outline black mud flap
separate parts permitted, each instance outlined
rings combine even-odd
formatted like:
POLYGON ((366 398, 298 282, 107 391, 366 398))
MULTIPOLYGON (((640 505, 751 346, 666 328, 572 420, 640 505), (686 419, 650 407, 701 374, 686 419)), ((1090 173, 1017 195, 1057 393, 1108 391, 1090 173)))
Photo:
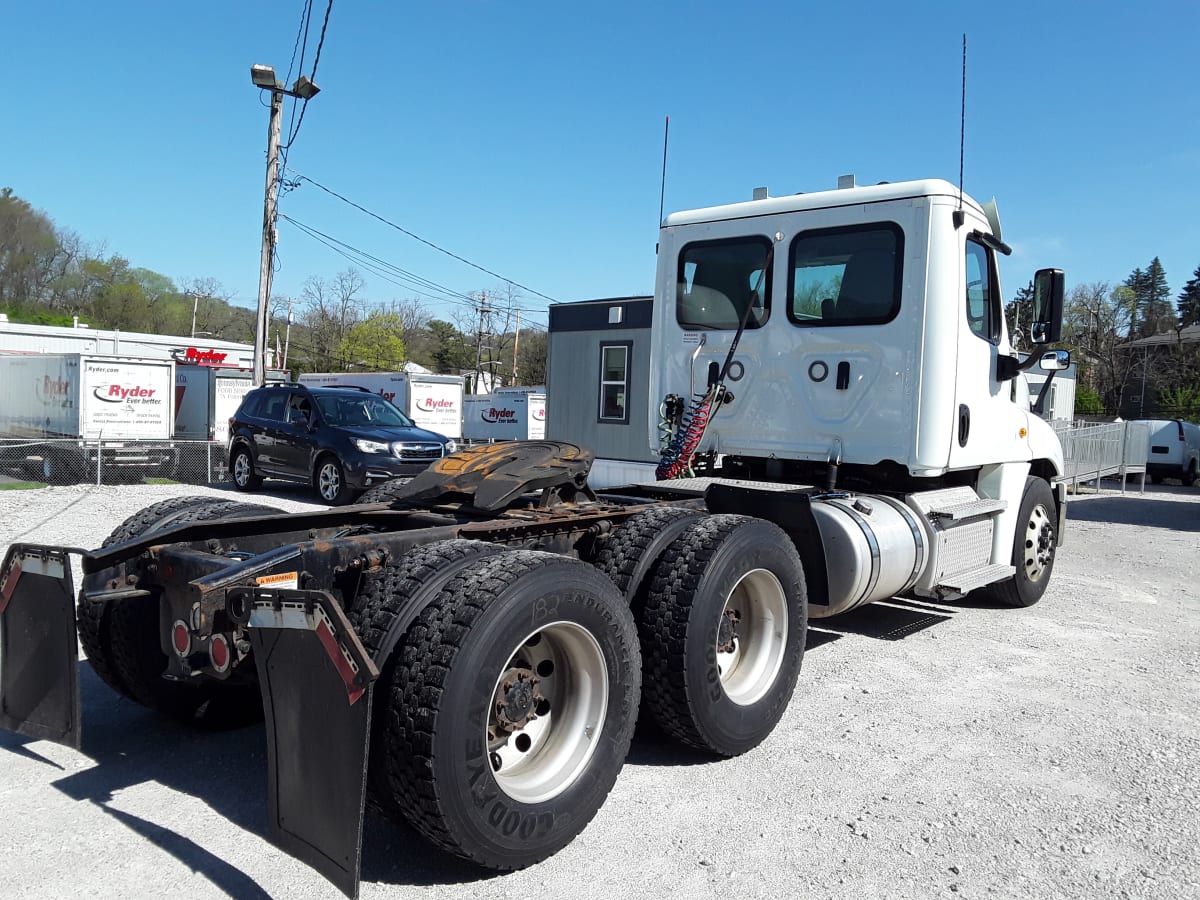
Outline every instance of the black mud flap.
POLYGON ((317 870, 350 898, 358 896, 368 748, 373 684, 379 674, 335 599, 323 592, 233 588, 226 594, 230 610, 244 611, 264 698, 268 755, 270 839, 279 847, 317 870))
POLYGON ((11 546, 0 569, 0 727, 36 739, 44 739, 79 748, 81 739, 79 679, 78 674, 79 658, 75 626, 75 602, 68 548, 15 544, 11 546))

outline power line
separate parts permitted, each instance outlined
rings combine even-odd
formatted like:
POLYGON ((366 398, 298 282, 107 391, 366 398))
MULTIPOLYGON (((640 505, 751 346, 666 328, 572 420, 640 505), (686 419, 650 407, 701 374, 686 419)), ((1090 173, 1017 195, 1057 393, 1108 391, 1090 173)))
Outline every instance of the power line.
MULTIPOLYGON (((280 218, 288 222, 304 233, 331 249, 347 260, 361 266, 387 282, 411 291, 426 299, 441 303, 448 303, 467 307, 473 310, 478 309, 479 303, 478 299, 447 287, 380 258, 336 238, 281 212, 280 218)), ((528 326, 544 331, 547 327, 536 321, 526 320, 528 326)), ((543 312, 513 306, 511 310, 537 314, 543 312)))
POLYGON ((304 175, 297 173, 297 180, 307 182, 338 199, 400 232, 454 259, 517 288, 552 302, 558 302, 555 298, 535 290, 527 286, 505 277, 494 271, 471 261, 412 232, 392 221, 368 209, 326 186, 304 175))
MULTIPOLYGON (((333 0, 328 0, 326 12, 324 18, 315 56, 312 70, 308 80, 315 82, 317 70, 332 8, 333 0)), ((308 103, 307 97, 302 103, 299 118, 294 129, 290 131, 286 148, 290 148, 298 134, 303 122, 308 103)))

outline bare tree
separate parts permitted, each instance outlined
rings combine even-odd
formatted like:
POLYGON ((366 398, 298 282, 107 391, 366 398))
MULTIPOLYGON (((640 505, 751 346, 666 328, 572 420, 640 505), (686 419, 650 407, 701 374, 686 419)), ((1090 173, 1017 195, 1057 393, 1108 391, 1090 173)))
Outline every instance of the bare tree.
POLYGON ((344 364, 337 354, 349 330, 361 321, 364 315, 365 303, 360 295, 365 285, 362 276, 355 269, 349 269, 328 279, 313 275, 305 281, 301 294, 302 313, 300 318, 308 333, 306 354, 315 370, 340 370, 344 364))
POLYGON ((1099 394, 1106 409, 1113 411, 1119 409, 1123 394, 1141 363, 1140 357, 1125 345, 1137 299, 1128 287, 1123 285, 1113 288, 1106 282, 1076 285, 1067 296, 1064 334, 1080 358, 1081 381, 1089 385, 1099 394))

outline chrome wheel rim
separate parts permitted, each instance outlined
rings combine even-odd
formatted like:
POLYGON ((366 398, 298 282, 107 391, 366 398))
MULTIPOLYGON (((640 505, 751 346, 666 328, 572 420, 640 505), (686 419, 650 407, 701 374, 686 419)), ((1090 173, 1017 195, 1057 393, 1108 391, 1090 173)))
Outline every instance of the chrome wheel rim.
POLYGON ((1044 577, 1053 558, 1055 550, 1054 529, 1047 510, 1043 505, 1037 504, 1032 511, 1027 525, 1024 543, 1024 571, 1027 579, 1031 582, 1038 582, 1044 577))
POLYGON ((328 461, 320 467, 318 474, 318 489, 322 498, 328 501, 335 500, 341 488, 341 474, 336 464, 328 461))
POLYGON ((498 786, 510 799, 528 804, 549 800, 569 788, 586 768, 604 725, 610 690, 608 670, 600 646, 590 632, 577 624, 559 621, 534 631, 514 649, 497 679, 487 714, 485 733, 493 775, 498 786))
POLYGON ((782 585, 774 573, 764 569, 754 569, 743 575, 729 594, 719 619, 716 648, 716 661, 721 685, 727 697, 736 704, 746 706, 755 703, 768 693, 775 682, 782 667, 788 635, 787 599, 782 585))
POLYGON ((250 461, 247 455, 243 452, 238 454, 235 458, 234 463, 234 477, 237 484, 243 487, 248 483, 251 475, 251 468, 250 461))

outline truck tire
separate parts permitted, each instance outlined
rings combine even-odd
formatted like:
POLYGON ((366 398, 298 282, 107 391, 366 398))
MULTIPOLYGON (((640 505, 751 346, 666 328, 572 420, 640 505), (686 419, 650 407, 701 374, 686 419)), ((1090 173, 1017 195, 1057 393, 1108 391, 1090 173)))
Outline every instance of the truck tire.
POLYGON ((794 690, 804 652, 807 622, 807 594, 802 564, 788 535, 772 523, 748 516, 710 515, 692 524, 670 545, 656 569, 638 625, 645 662, 642 694, 661 730, 691 747, 721 756, 736 756, 754 747, 768 736, 782 716, 794 690))
POLYGON ((313 471, 312 486, 321 501, 333 506, 347 505, 353 498, 356 492, 347 482, 344 469, 339 459, 331 454, 326 454, 318 459, 313 471))
POLYGON ((985 592, 1003 604, 1015 607, 1028 607, 1038 603, 1047 588, 1053 569, 1057 544, 1057 513, 1053 493, 1045 480, 1030 475, 1026 481, 1018 516, 1011 561, 1016 570, 1012 578, 987 587, 985 592))
POLYGON ((393 501, 398 492, 411 481, 412 477, 396 477, 380 483, 368 489, 355 500, 355 505, 359 505, 393 501))
MULTIPOLYGON (((396 564, 386 566, 379 572, 367 576, 347 615, 366 649, 381 671, 381 687, 391 682, 399 653, 395 650, 408 626, 454 575, 483 557, 506 551, 506 547, 485 542, 458 539, 443 541, 417 547, 400 557, 396 564)), ((387 717, 394 707, 378 701, 374 706, 368 784, 372 800, 393 819, 404 820, 404 811, 396 805, 387 778, 387 717)))
MULTIPOLYGON (((210 728, 235 727, 252 722, 262 717, 261 698, 256 684, 226 684, 210 681, 197 685, 165 681, 161 676, 168 662, 160 643, 159 604, 151 597, 92 600, 81 592, 77 609, 77 626, 80 640, 90 665, 101 679, 121 695, 158 712, 210 728)), ((156 503, 125 520, 101 545, 108 546, 161 530, 169 526, 218 518, 280 512, 276 508, 208 497, 182 497, 156 503)))
POLYGON ((232 453, 229 464, 230 476, 236 489, 245 492, 257 491, 262 485, 263 478, 255 472, 253 461, 249 449, 245 446, 240 444, 232 453))
POLYGON ((1188 468, 1184 474, 1182 481, 1182 486, 1187 487, 1196 485, 1199 476, 1197 460, 1193 459, 1190 463, 1188 468))
POLYGON ((677 506, 666 506, 637 513, 617 527, 596 556, 593 564, 613 582, 634 611, 635 617, 639 614, 654 565, 665 550, 684 529, 703 515, 703 511, 677 506))
POLYGON ((473 562, 450 580, 408 630, 393 673, 378 702, 387 705, 386 773, 394 801, 418 832, 448 851, 490 869, 513 870, 534 864, 557 852, 585 828, 610 792, 627 753, 636 718, 640 684, 640 656, 633 617, 611 583, 587 563, 540 551, 509 551, 473 562))

